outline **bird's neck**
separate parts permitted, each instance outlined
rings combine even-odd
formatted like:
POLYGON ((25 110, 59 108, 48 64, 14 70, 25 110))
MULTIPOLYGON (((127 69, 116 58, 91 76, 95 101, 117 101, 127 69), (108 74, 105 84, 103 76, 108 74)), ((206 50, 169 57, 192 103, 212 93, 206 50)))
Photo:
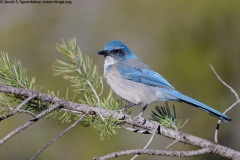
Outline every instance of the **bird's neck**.
POLYGON ((104 67, 104 74, 106 74, 109 69, 112 65, 116 63, 116 62, 112 57, 108 56, 106 58, 105 56, 104 67))

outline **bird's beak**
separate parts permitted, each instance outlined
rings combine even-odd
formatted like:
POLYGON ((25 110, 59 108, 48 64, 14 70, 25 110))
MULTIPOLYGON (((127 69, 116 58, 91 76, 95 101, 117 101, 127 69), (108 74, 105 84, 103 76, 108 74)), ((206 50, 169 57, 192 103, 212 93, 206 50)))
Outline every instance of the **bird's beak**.
POLYGON ((98 54, 101 55, 105 55, 105 56, 109 55, 108 51, 104 50, 103 51, 99 51, 98 54))

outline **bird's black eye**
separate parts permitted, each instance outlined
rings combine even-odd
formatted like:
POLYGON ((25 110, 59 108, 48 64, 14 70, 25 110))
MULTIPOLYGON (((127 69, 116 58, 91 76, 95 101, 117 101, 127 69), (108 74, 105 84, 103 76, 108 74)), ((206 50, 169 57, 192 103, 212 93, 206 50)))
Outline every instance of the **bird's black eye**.
POLYGON ((114 54, 118 54, 119 53, 119 49, 115 49, 114 52, 114 54))

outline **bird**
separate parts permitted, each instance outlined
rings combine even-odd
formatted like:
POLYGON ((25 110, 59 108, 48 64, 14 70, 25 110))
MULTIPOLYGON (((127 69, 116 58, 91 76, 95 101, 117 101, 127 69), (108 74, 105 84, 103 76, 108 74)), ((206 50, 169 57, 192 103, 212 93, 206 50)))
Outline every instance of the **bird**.
POLYGON ((164 78, 159 74, 149 68, 149 66, 142 62, 124 43, 118 40, 111 40, 105 45, 104 50, 98 52, 98 54, 104 56, 104 77, 107 82, 115 93, 124 100, 130 104, 123 108, 126 109, 136 105, 144 107, 139 115, 142 116, 142 114, 149 104, 156 102, 167 102, 172 101, 179 102, 183 102, 200 109, 219 119, 224 122, 231 121, 231 118, 220 112, 212 108, 207 105, 185 95, 178 91, 164 78))

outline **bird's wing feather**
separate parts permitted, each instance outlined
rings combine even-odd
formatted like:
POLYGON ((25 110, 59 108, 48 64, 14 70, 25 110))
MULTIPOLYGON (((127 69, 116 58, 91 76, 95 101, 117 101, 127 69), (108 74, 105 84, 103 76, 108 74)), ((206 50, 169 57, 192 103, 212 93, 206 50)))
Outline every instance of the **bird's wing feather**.
POLYGON ((141 68, 137 68, 126 66, 120 66, 122 67, 117 67, 117 69, 123 78, 136 82, 145 84, 147 85, 161 88, 161 91, 174 97, 184 102, 192 105, 197 107, 210 114, 222 120, 223 121, 227 120, 229 121, 232 119, 227 116, 216 110, 202 103, 183 94, 174 89, 162 76, 155 72, 149 69, 141 68))
POLYGON ((165 79, 162 76, 155 72, 149 69, 145 68, 137 68, 126 66, 120 66, 122 67, 117 67, 117 69, 123 78, 136 82, 145 84, 151 86, 163 88, 167 87, 173 89, 175 88, 165 79))
POLYGON ((206 112, 207 112, 212 115, 226 122, 225 120, 231 121, 231 117, 230 119, 229 117, 214 109, 198 101, 183 94, 175 90, 171 90, 163 88, 162 91, 175 97, 186 103, 190 104, 201 109, 206 112))

